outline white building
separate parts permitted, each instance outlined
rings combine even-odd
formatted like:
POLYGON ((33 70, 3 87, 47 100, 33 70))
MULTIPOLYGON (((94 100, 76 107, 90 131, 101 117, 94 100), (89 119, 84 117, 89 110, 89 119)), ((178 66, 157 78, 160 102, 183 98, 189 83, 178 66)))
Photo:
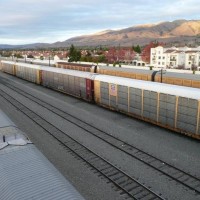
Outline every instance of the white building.
POLYGON ((153 66, 161 68, 175 68, 186 69, 190 69, 193 67, 200 68, 200 46, 196 48, 183 47, 177 48, 176 47, 166 48, 159 46, 155 48, 151 48, 150 63, 153 66))
POLYGON ((140 54, 137 53, 132 61, 132 65, 135 66, 145 66, 146 64, 144 61, 143 62, 141 57, 140 54))

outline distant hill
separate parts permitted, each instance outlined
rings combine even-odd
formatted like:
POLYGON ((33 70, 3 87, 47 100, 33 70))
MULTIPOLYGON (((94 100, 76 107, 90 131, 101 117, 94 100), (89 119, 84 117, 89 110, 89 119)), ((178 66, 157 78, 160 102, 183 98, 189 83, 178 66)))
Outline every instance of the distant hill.
POLYGON ((171 43, 171 42, 188 44, 189 43, 195 43, 199 38, 200 43, 200 20, 189 20, 191 21, 183 20, 178 20, 171 22, 164 22, 157 24, 152 25, 152 24, 143 25, 135 26, 124 29, 107 31, 106 33, 84 36, 76 37, 69 39, 65 41, 65 45, 73 44, 79 46, 84 46, 89 45, 87 46, 105 45, 114 46, 112 45, 130 46, 133 44, 138 44, 143 45, 149 43, 150 41, 157 40, 161 42, 171 43))
POLYGON ((200 45, 200 20, 176 20, 172 22, 164 22, 157 24, 152 24, 140 25, 127 28, 119 30, 107 30, 97 33, 90 35, 85 35, 77 37, 74 37, 62 42, 58 42, 50 44, 46 44, 40 43, 25 45, 11 46, 13 45, 0 45, 0 48, 30 48, 53 47, 67 47, 73 44, 76 46, 96 46, 100 45, 111 46, 115 46, 119 45, 124 46, 130 46, 134 44, 144 45, 152 41, 156 40, 160 42, 170 43, 174 43, 174 45, 181 45, 196 44, 200 45))
POLYGON ((50 47, 48 46, 52 44, 44 43, 35 43, 33 44, 19 45, 14 45, 0 44, 0 49, 26 49, 31 48, 35 49, 39 48, 43 48, 50 47))

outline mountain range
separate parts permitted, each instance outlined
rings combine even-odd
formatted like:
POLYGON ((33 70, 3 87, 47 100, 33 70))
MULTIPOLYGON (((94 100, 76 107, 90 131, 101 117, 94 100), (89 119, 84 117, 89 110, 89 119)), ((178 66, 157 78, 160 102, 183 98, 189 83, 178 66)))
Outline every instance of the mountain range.
POLYGON ((97 33, 89 35, 85 35, 74 37, 62 42, 58 42, 50 44, 46 43, 41 43, 22 45, 0 45, 0 48, 19 48, 23 49, 30 48, 48 48, 63 47, 67 47, 73 44, 76 46, 119 46, 117 45, 124 46, 130 46, 138 44, 143 45, 147 44, 152 41, 156 41, 163 42, 169 44, 173 43, 173 45, 200 45, 200 20, 177 20, 170 22, 163 22, 156 24, 150 24, 140 25, 118 30, 107 30, 97 33))

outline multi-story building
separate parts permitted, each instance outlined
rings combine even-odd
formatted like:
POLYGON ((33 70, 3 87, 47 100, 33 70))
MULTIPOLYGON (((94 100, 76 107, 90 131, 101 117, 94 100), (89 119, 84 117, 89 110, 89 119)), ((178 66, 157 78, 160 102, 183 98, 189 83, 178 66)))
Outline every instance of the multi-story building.
POLYGON ((143 49, 140 55, 141 56, 141 60, 146 63, 149 64, 150 62, 151 48, 154 48, 160 46, 165 46, 165 44, 160 42, 158 42, 154 41, 156 42, 151 42, 143 48, 143 49))
POLYGON ((178 48, 174 47, 169 48, 165 48, 161 46, 159 46, 155 48, 151 48, 150 64, 153 66, 163 68, 176 68, 185 69, 200 68, 200 46, 196 48, 182 47, 178 48))

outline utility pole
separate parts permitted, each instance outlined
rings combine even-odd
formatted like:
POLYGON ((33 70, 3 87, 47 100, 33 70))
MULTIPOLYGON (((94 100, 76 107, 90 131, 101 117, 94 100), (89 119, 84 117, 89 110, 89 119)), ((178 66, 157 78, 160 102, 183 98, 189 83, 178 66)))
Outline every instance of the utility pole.
POLYGON ((163 80, 163 74, 165 74, 166 70, 161 69, 159 72, 161 73, 161 84, 163 80))

